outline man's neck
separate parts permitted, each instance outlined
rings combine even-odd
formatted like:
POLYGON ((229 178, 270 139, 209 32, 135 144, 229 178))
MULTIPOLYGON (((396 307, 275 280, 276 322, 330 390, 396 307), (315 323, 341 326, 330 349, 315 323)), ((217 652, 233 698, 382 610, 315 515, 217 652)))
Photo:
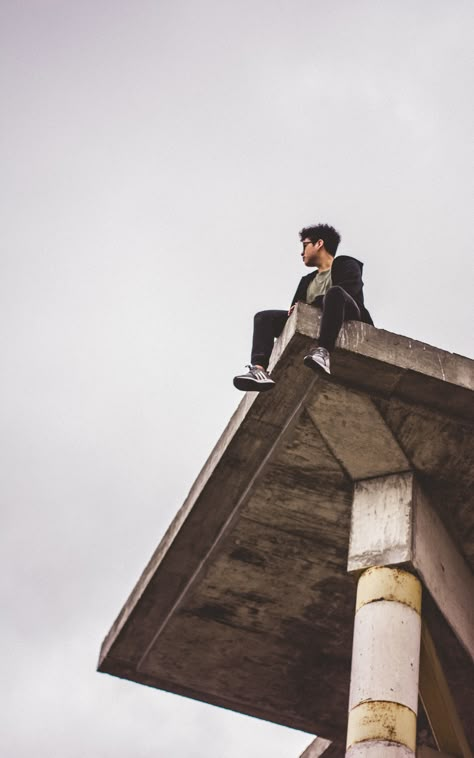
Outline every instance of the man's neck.
POLYGON ((327 253, 325 253, 318 268, 318 273, 322 273, 327 271, 332 268, 331 267, 334 259, 333 256, 332 256, 327 253))

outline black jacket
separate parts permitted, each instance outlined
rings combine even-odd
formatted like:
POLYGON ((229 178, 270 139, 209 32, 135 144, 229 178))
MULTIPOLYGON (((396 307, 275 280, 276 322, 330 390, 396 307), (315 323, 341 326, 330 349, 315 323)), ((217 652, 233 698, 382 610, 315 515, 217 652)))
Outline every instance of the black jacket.
MULTIPOLYGON (((340 286, 353 298, 359 307, 361 314, 361 320, 366 323, 374 325, 370 314, 364 305, 362 273, 363 263, 352 257, 344 255, 335 257, 331 268, 331 276, 332 286, 340 286)), ((306 302, 306 293, 309 283, 317 275, 317 269, 304 277, 300 281, 291 305, 293 305, 297 302, 306 302)), ((324 295, 319 295, 312 304, 321 307, 324 295)))

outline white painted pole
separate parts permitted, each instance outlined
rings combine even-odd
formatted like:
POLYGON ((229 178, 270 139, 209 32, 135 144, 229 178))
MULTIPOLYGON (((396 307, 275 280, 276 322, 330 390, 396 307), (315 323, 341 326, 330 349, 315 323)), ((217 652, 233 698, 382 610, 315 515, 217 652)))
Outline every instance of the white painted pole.
POLYGON ((353 649, 346 758, 414 758, 416 751, 416 727, 421 629, 421 584, 417 577, 401 569, 388 567, 373 567, 366 570, 359 579, 357 594, 353 649))

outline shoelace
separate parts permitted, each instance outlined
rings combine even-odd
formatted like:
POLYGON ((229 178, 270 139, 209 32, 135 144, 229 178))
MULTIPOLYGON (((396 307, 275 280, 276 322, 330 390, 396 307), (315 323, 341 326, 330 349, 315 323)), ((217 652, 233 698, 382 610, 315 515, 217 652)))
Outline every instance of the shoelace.
POLYGON ((329 357, 329 352, 324 348, 316 347, 312 352, 313 355, 317 355, 321 357, 326 361, 329 357))
POLYGON ((250 373, 259 381, 267 381, 268 379, 267 375, 266 374, 263 370, 257 368, 251 364, 247 364, 246 368, 249 368, 250 373))

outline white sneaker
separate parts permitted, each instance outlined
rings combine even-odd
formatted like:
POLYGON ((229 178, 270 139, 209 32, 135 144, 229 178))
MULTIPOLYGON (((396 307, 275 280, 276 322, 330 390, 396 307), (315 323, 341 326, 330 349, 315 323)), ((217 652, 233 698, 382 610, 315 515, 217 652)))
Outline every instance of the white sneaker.
POLYGON ((256 391, 258 392, 271 390, 274 387, 275 383, 266 371, 250 364, 248 365, 249 371, 245 374, 234 376, 233 383, 236 388, 242 391, 256 391))
POLYGON ((309 354, 305 356, 304 361, 305 366, 306 366, 317 372, 322 370, 329 374, 330 374, 330 355, 328 350, 322 347, 317 347, 309 352, 309 354))

